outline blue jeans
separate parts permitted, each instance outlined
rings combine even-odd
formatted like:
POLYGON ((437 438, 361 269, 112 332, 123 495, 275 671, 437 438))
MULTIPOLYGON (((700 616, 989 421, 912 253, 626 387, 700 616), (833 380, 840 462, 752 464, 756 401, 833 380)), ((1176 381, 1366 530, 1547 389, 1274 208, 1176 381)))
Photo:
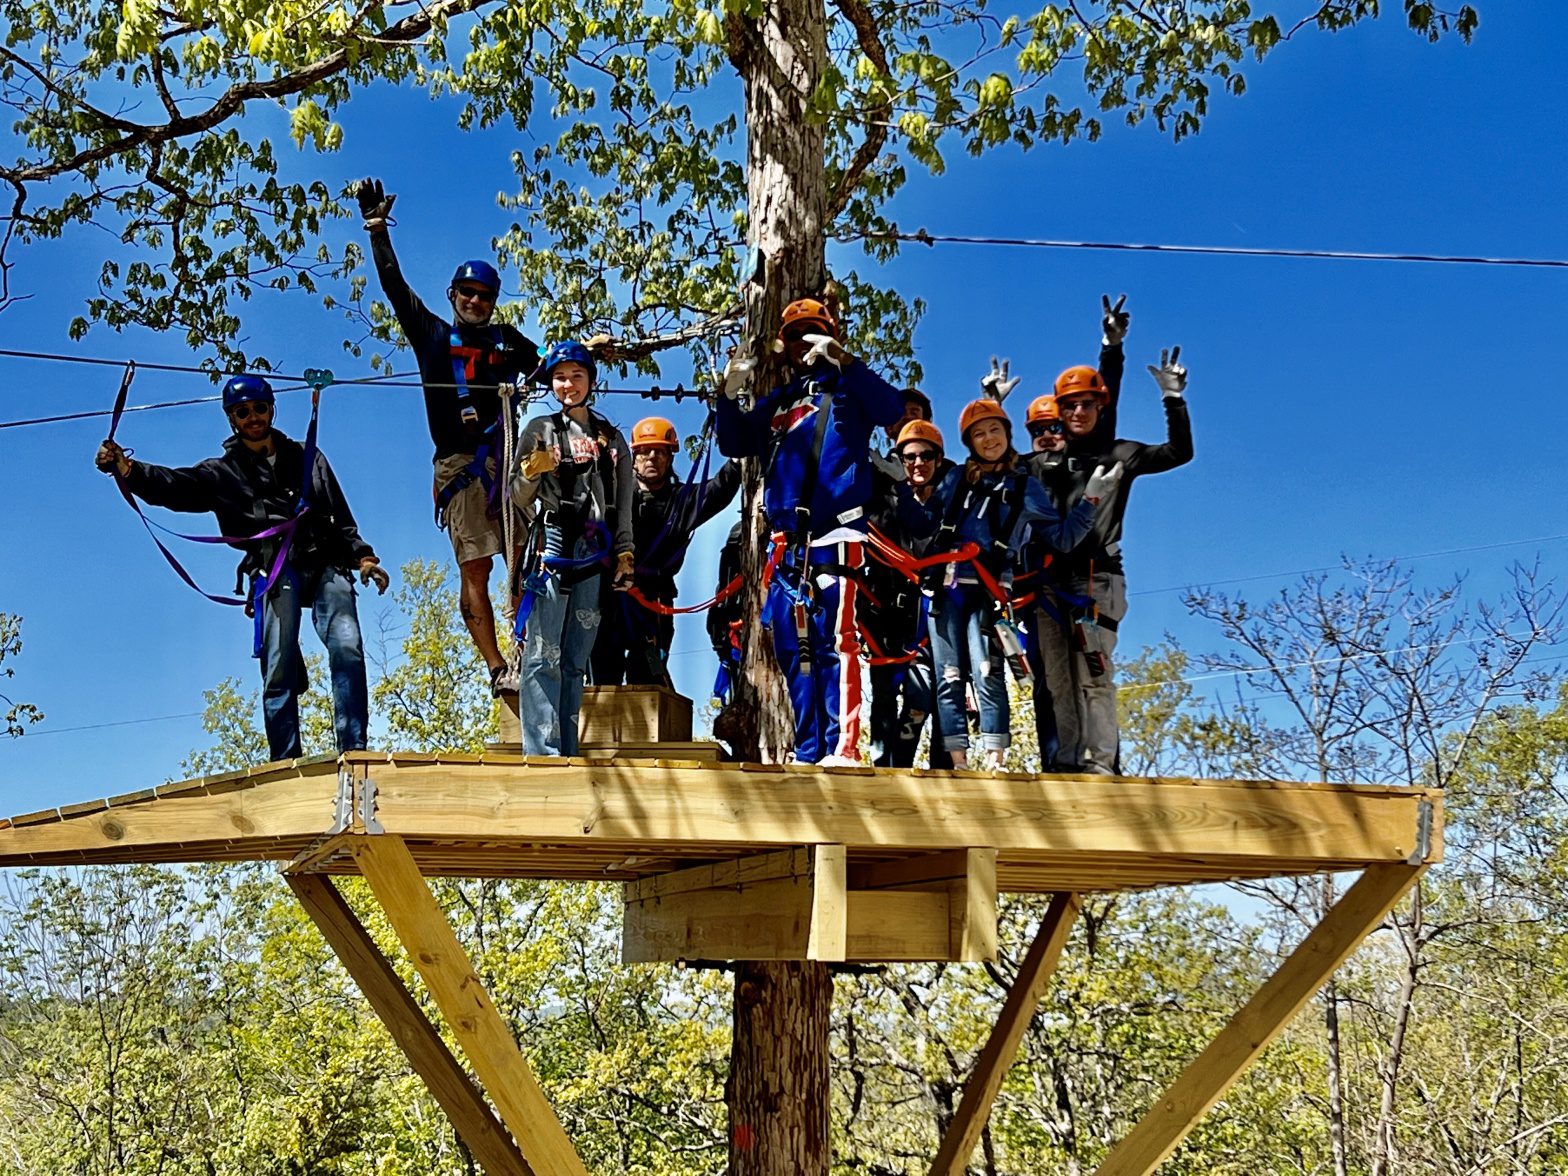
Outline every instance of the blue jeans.
POLYGON ((272 760, 295 758, 301 754, 298 701, 305 674, 298 643, 302 608, 310 608, 315 629, 326 648, 330 672, 336 742, 339 752, 365 749, 368 720, 368 694, 362 641, 351 576, 336 569, 299 570, 290 568, 280 575, 280 582, 263 598, 261 619, 264 722, 272 760))
POLYGON ((967 751, 970 745, 965 704, 965 683, 973 683, 979 708, 980 726, 979 751, 1004 750, 1010 745, 1010 718, 1005 669, 1002 658, 991 649, 991 621, 996 607, 990 594, 979 584, 960 583, 939 588, 931 603, 931 639, 933 659, 938 668, 937 697, 938 726, 945 751, 967 751))
MULTIPOLYGON (((523 749, 527 755, 572 756, 578 753, 578 719, 584 682, 600 621, 599 598, 601 575, 597 567, 575 583, 563 583, 560 575, 550 574, 534 603, 526 624, 523 645, 519 707, 523 749)), ((585 539, 578 541, 574 557, 585 558, 598 548, 585 539)))

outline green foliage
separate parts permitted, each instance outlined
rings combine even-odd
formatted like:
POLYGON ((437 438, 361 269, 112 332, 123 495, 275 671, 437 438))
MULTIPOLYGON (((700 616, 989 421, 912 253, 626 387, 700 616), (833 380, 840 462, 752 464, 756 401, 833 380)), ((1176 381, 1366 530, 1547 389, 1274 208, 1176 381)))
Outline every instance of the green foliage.
MULTIPOLYGON (((4 663, 19 656, 22 650, 21 626, 23 618, 15 614, 0 612, 0 679, 11 678, 15 676, 15 668, 4 663)), ((44 720, 44 713, 31 703, 16 703, 4 693, 0 693, 0 703, 7 708, 0 717, 6 735, 12 738, 21 737, 29 726, 44 720)))
MULTIPOLYGON (((506 313, 535 315, 549 337, 615 334, 623 361, 652 373, 660 349, 682 345, 703 371, 733 326, 747 222, 743 102, 733 47, 761 5, 624 4, 611 0, 441 0, 429 6, 384 6, 376 0, 244 0, 218 6, 126 0, 2 0, 7 35, 0 51, 0 97, 13 117, 3 179, 13 191, 16 218, 0 249, 97 224, 129 247, 102 267, 99 291, 71 327, 78 338, 93 323, 179 331, 213 363, 267 365, 240 347, 243 305, 261 291, 299 289, 347 309, 355 331, 395 339, 386 309, 363 305, 362 250, 323 243, 332 221, 355 211, 320 179, 318 159, 295 168, 288 152, 331 156, 345 140, 340 115, 372 83, 419 88, 450 104, 459 131, 512 123, 535 145, 511 152, 519 186, 499 203, 518 218, 494 238, 523 295, 506 313)), ((1133 125, 1149 120, 1177 140, 1199 130, 1214 94, 1242 94, 1246 60, 1259 61, 1306 27, 1335 32, 1380 14, 1377 0, 1323 0, 1294 23, 1243 0, 1193 0, 1154 6, 1122 0, 1047 6, 1001 17, 987 0, 941 6, 855 2, 826 6, 828 58, 810 108, 826 134, 828 233, 884 261, 899 248, 886 208, 915 168, 939 176, 949 154, 1099 138, 1107 115, 1133 125)), ((918 305, 888 289, 853 300, 868 316, 851 322, 866 354, 905 371, 918 305)), ((1403 0, 1408 25, 1427 39, 1475 33, 1476 10, 1403 0)))
POLYGON ((400 660, 392 661, 382 650, 382 674, 371 690, 372 703, 386 717, 389 745, 420 750, 453 750, 478 751, 497 738, 497 721, 487 687, 488 676, 471 639, 460 622, 459 594, 446 564, 415 560, 403 565, 395 598, 409 625, 400 643, 400 660))

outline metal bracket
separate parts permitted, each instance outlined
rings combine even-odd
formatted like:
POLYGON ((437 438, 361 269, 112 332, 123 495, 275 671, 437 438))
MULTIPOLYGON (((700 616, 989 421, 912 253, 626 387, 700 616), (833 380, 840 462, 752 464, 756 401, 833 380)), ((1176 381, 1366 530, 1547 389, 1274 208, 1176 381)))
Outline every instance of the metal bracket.
POLYGON ((353 813, 355 787, 352 772, 345 768, 340 768, 338 775, 338 786, 334 804, 333 822, 326 836, 336 835, 348 829, 353 813))
POLYGON ((1425 861, 1431 850, 1432 832, 1434 813, 1434 807, 1430 800, 1422 799, 1419 804, 1417 820, 1416 845, 1407 860, 1408 865, 1418 865, 1425 861))
POLYGON ((385 831, 376 814, 376 786, 368 774, 360 782, 358 797, 358 811, 360 823, 366 833, 382 835, 385 831))

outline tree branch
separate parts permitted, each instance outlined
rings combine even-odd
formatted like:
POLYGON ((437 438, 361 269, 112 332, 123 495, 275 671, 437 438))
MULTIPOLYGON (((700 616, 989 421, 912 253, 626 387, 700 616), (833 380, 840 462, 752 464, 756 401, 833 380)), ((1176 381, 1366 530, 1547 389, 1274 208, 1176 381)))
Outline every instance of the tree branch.
MULTIPOLYGON (((865 136, 827 201, 825 223, 831 223, 848 205, 865 172, 873 164, 886 142, 893 101, 890 97, 868 112, 865 136)), ((861 0, 833 0, 835 6, 855 30, 860 49, 875 66, 884 81, 892 77, 886 50, 874 18, 861 0)))

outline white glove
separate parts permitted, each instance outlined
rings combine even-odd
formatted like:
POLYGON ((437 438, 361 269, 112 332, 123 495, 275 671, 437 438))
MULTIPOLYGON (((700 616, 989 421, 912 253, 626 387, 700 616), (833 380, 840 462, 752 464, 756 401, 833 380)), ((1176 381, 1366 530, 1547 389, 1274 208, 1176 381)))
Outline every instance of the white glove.
POLYGON ((749 383, 756 366, 756 360, 752 358, 743 358, 737 355, 731 355, 723 372, 721 389, 724 396, 732 400, 737 398, 741 390, 749 383))
POLYGON ((1122 479, 1124 472, 1123 463, 1119 461, 1109 470, 1102 464, 1098 465, 1088 481, 1083 495, 1084 499, 1097 505, 1107 497, 1115 493, 1122 479))
POLYGON ((1102 295, 1102 341, 1104 345, 1111 346, 1121 344, 1127 334, 1130 323, 1130 313, 1123 309, 1127 295, 1121 294, 1113 307, 1107 295, 1102 295))
POLYGON ((1179 363, 1181 349, 1178 345, 1168 351, 1162 349, 1159 368, 1148 364, 1147 369, 1160 388, 1163 397, 1167 399, 1183 399, 1188 375, 1187 369, 1179 363))
POLYGON ((991 371, 980 380, 982 394, 1001 403, 1020 381, 1021 377, 1008 378, 1010 361, 1006 359, 999 361, 994 355, 991 359, 991 371))
POLYGON ((842 345, 833 337, 822 334, 806 334, 801 336, 802 340, 811 346, 802 358, 802 366, 808 368, 814 366, 818 361, 825 360, 841 371, 849 357, 842 345))
POLYGON ((898 458, 885 455, 872 451, 870 458, 871 464, 896 483, 904 481, 906 476, 903 464, 898 458))

